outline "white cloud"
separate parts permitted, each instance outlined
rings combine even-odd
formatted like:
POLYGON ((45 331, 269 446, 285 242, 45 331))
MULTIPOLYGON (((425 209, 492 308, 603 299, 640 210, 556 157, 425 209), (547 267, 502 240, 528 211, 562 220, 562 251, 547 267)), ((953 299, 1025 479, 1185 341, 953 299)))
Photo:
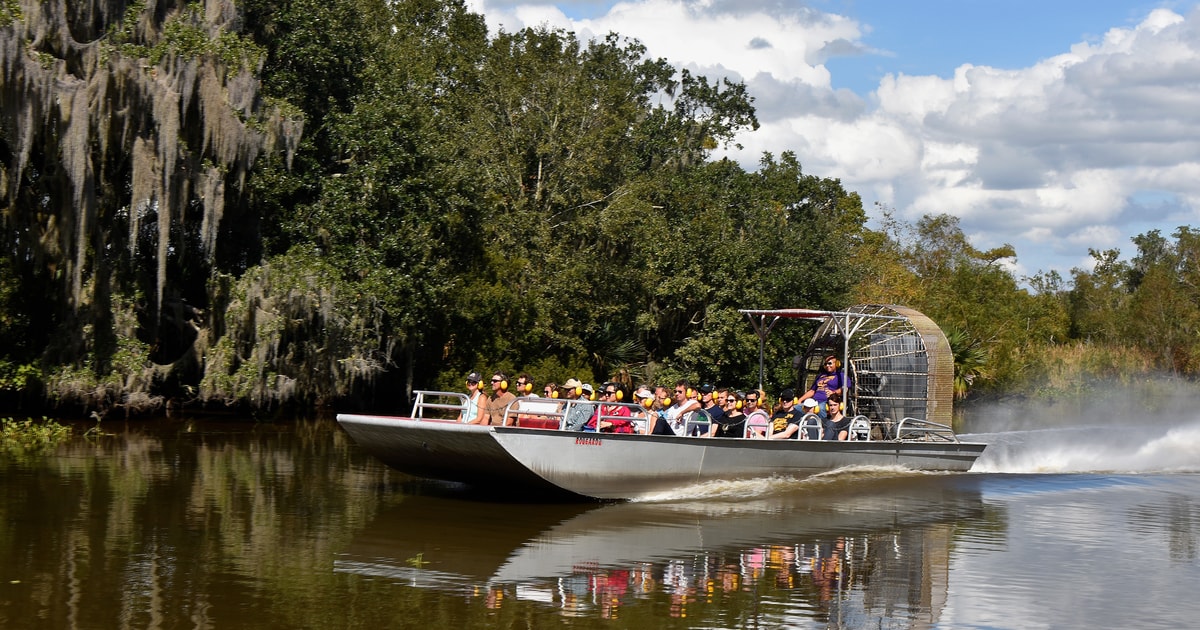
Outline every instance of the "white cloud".
POLYGON ((878 200, 911 219, 927 213, 953 213, 980 247, 1014 243, 1024 270, 1056 268, 1063 272, 1087 260, 1086 249, 1118 247, 1131 254, 1129 237, 1153 228, 1170 235, 1178 224, 1200 218, 1200 9, 1184 16, 1166 9, 1155 10, 1133 27, 1112 29, 1093 42, 1062 43, 1063 52, 1026 67, 1005 69, 962 63, 950 77, 887 75, 867 97, 834 88, 825 62, 832 56, 872 53, 864 41, 868 26, 785 1, 736 2, 732 0, 632 0, 618 3, 598 17, 573 22, 551 4, 513 4, 503 9, 475 0, 494 30, 502 22, 507 30, 540 23, 572 29, 587 38, 614 31, 644 42, 650 55, 715 76, 745 77, 763 128, 738 139, 745 148, 728 153, 748 168, 755 168, 763 151, 795 151, 809 174, 839 178, 847 188, 861 193, 868 208, 878 200), (1148 192, 1168 200, 1150 207, 1135 200, 1148 192))

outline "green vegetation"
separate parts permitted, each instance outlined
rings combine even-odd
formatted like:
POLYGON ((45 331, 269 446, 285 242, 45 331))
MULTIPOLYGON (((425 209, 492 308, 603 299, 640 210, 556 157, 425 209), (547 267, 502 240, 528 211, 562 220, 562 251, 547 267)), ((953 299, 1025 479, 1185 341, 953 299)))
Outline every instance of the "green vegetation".
MULTIPOLYGON (((0 395, 37 392, 62 410, 156 412, 169 403, 242 406, 256 410, 336 404, 398 406, 411 388, 455 388, 471 369, 528 371, 540 382, 574 376, 595 382, 620 374, 637 381, 686 377, 732 383, 755 380, 756 339, 736 308, 898 303, 920 309, 952 333, 961 398, 1015 390, 1056 395, 1082 391, 1091 377, 1142 378, 1157 371, 1192 379, 1200 369, 1200 297, 1197 293, 1196 233, 1182 227, 1170 241, 1155 232, 1135 237, 1136 257, 1121 263, 1118 251, 1096 252, 1095 270, 1017 278, 1006 265, 1017 255, 1011 247, 976 251, 953 218, 935 210, 911 226, 884 213, 884 229, 870 230, 860 198, 838 181, 805 173, 797 154, 765 155, 754 172, 711 155, 758 122, 746 86, 677 70, 616 33, 590 42, 562 30, 534 28, 488 36, 484 20, 456 0, 242 0, 238 16, 208 15, 198 2, 131 3, 112 16, 102 2, 74 32, 93 32, 102 47, 6 47, 49 60, 41 77, 4 77, 0 94, 0 204, 6 248, 0 262, 0 395), (49 116, 23 131, 17 125, 52 95, 20 93, 15 86, 55 86, 61 72, 80 72, 107 95, 88 126, 49 116), (67 173, 97 163, 87 177, 67 173)), ((777 329, 766 352, 771 386, 793 380, 791 357, 812 332, 801 325, 777 329)), ((58 23, 30 15, 32 35, 58 23)), ((36 72, 29 64, 3 63, 4 72, 36 72)))
POLYGON ((12 418, 2 418, 0 422, 0 453, 6 453, 13 456, 19 456, 47 451, 70 439, 72 432, 71 428, 45 418, 40 423, 29 419, 18 421, 12 418))

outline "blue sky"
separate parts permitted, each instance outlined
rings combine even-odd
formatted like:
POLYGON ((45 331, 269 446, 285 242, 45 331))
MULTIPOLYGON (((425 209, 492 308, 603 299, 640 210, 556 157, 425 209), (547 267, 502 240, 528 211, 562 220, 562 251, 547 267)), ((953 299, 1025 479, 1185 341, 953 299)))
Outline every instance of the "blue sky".
POLYGON ((811 3, 815 7, 853 17, 871 28, 863 40, 874 48, 886 53, 834 59, 829 63, 836 87, 844 87, 864 95, 875 89, 885 74, 899 72, 915 75, 931 74, 947 77, 963 62, 1006 68, 1026 67, 1041 59, 1061 53, 1075 41, 1097 41, 1110 28, 1132 26, 1164 3, 1061 0, 1009 0, 1005 1, 953 0, 827 0, 811 3))
POLYGON ((626 0, 622 2, 526 0, 467 0, 494 30, 546 25, 568 29, 586 39, 614 31, 645 43, 649 54, 706 75, 745 81, 755 101, 762 129, 737 138, 743 148, 723 152, 752 170, 763 152, 795 151, 808 174, 836 178, 861 196, 870 214, 878 203, 910 222, 925 214, 954 214, 973 243, 984 250, 1007 242, 1017 248, 1012 270, 1019 276, 1055 269, 1069 280, 1071 268, 1090 268, 1089 249, 1120 249, 1125 259, 1136 253, 1129 238, 1156 228, 1169 237, 1180 225, 1194 225, 1200 217, 1200 13, 1195 2, 907 0, 626 0))

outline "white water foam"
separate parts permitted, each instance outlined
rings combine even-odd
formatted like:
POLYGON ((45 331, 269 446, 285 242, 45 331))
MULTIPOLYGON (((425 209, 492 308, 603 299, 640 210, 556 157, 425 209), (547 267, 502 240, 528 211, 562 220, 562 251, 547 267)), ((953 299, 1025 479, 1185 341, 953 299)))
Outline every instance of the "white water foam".
POLYGON ((959 436, 963 441, 984 441, 990 445, 972 468, 972 472, 995 473, 1181 473, 1200 472, 1200 420, 1174 426, 1132 421, 1123 424, 968 435, 959 436))
POLYGON ((635 498, 632 502, 663 503, 702 500, 720 500, 737 501, 762 499, 773 496, 807 490, 821 490, 832 484, 857 481, 861 479, 926 474, 900 466, 849 466, 801 478, 778 476, 739 480, 705 482, 635 498))

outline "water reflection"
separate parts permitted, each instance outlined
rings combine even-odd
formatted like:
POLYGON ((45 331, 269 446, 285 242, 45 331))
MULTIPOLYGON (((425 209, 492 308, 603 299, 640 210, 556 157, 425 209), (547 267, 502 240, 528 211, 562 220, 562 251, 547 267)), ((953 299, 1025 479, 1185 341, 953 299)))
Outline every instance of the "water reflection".
MULTIPOLYGON (((881 471, 695 488, 662 503, 520 505, 398 475, 362 453, 331 423, 178 423, 126 424, 99 439, 78 439, 48 457, 0 460, 0 628, 29 628, 570 627, 574 628, 751 627, 1190 627, 1200 610, 1191 591, 1200 580, 1200 475, 1153 470, 1163 452, 1196 452, 1198 432, 1172 432, 1176 442, 1149 452, 1135 473, 1087 472, 1028 474, 1038 459, 1014 447, 1001 452, 1029 465, 982 474, 926 475, 881 471)), ((1095 445, 1075 439, 1057 443, 1039 432, 1034 453, 1059 452, 1064 460, 1082 461, 1095 445)))
POLYGON ((618 617, 625 607, 660 605, 671 618, 700 617, 734 625, 793 622, 803 618, 835 620, 853 625, 882 622, 919 627, 936 622, 946 596, 951 546, 958 530, 989 523, 979 489, 970 477, 910 476, 898 478, 857 477, 811 482, 784 482, 768 496, 740 501, 698 501, 662 504, 628 503, 589 507, 478 504, 437 497, 415 497, 380 513, 335 562, 335 570, 395 580, 404 584, 457 592, 468 599, 481 598, 487 608, 502 608, 506 601, 531 600, 550 605, 566 616, 618 617))

